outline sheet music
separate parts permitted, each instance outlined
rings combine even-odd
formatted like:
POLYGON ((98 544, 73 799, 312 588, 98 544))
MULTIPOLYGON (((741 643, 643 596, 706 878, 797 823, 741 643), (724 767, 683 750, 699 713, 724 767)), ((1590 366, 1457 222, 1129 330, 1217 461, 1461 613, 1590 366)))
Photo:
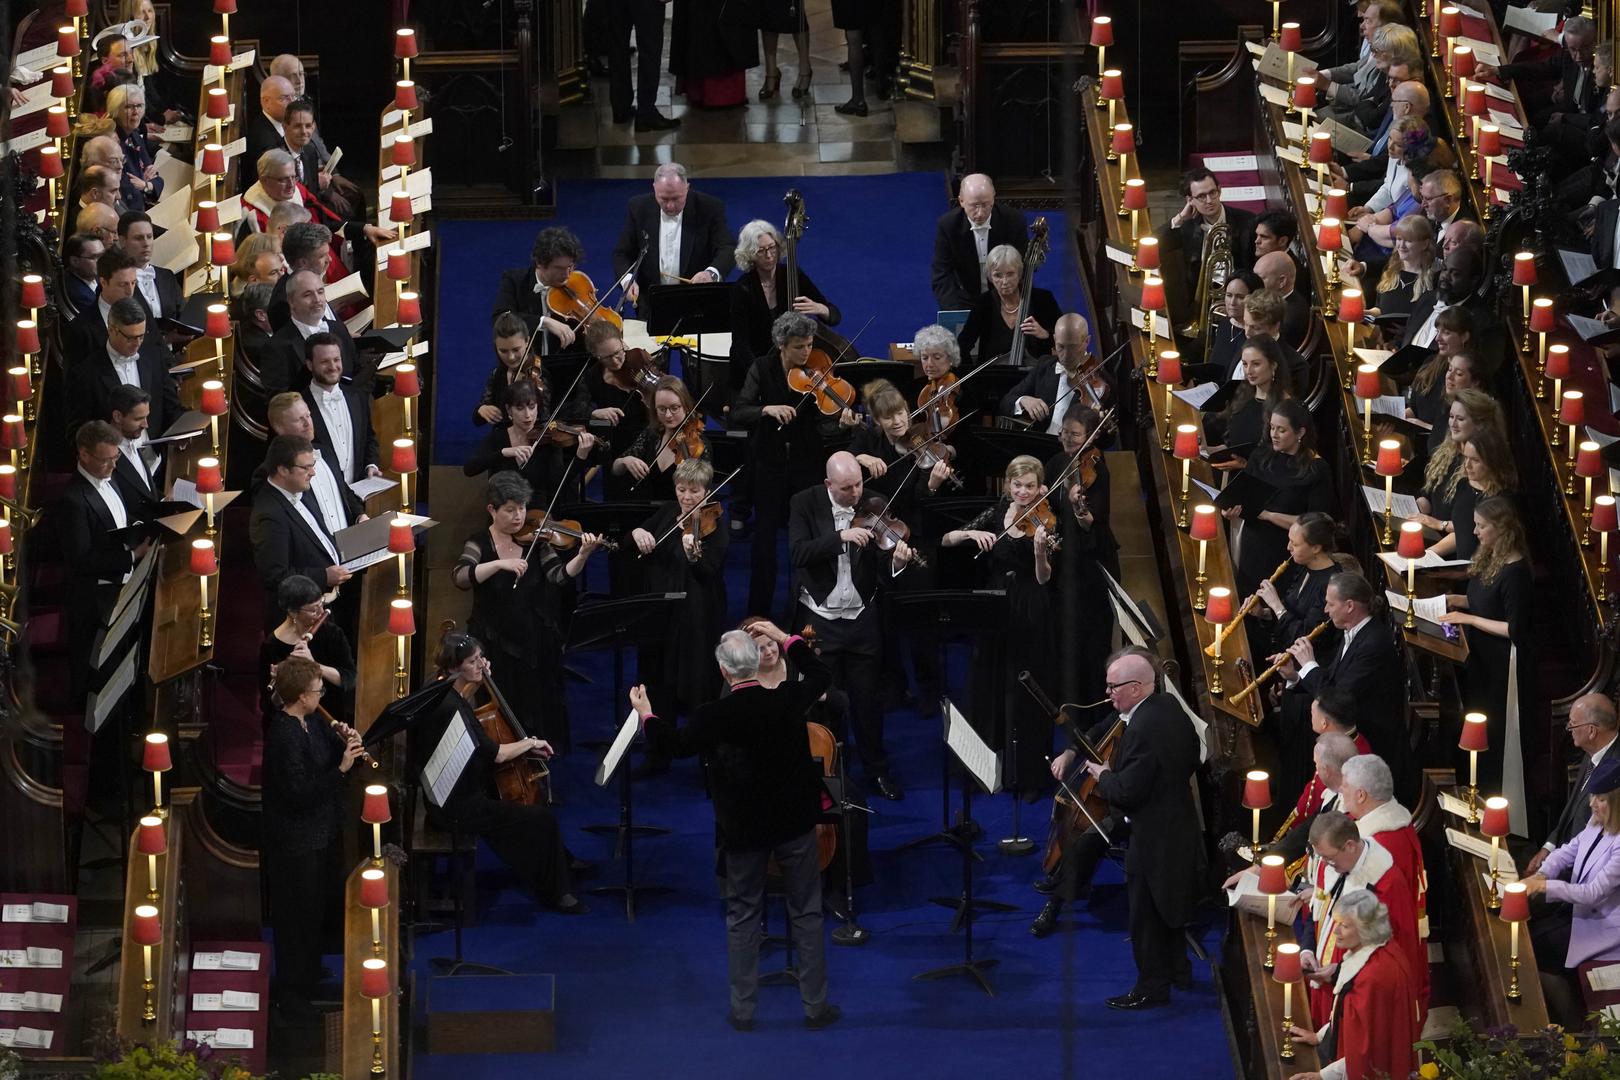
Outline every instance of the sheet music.
POLYGON ((18 993, 0 993, 0 1012, 37 1012, 56 1013, 60 1012, 63 995, 36 991, 18 993))
POLYGON ((1583 341, 1589 341, 1610 332, 1612 328, 1600 320, 1580 315, 1573 312, 1568 312, 1564 315, 1571 327, 1577 331, 1583 341))
POLYGON ((177 190, 189 189, 193 173, 193 167, 180 157, 173 154, 166 148, 160 148, 155 155, 154 160, 158 168, 158 174, 165 182, 165 193, 171 193, 177 190))
POLYGON ((122 588, 107 627, 103 629, 96 644, 93 659, 93 669, 100 670, 126 641, 132 628, 144 612, 151 574, 160 550, 160 545, 153 544, 131 574, 130 580, 122 588))
POLYGON ((138 650, 131 648, 125 654, 112 675, 102 687, 89 695, 86 725, 90 732, 95 733, 104 725, 109 715, 133 685, 136 673, 136 658, 138 650))
POLYGON ((358 479, 350 484, 351 491, 358 497, 363 500, 367 499, 373 495, 389 490, 398 486, 398 481, 384 476, 358 479))
MULTIPOLYGON (((1447 841, 1451 846, 1486 862, 1488 871, 1491 857, 1491 848, 1488 840, 1479 838, 1448 826, 1445 830, 1447 841)), ((1517 870, 1509 854, 1503 845, 1498 851, 1496 859, 1496 869, 1498 877, 1504 881, 1510 883, 1518 880, 1517 870)))
MULTIPOLYGON (((1447 610, 1446 599, 1444 595, 1427 597, 1415 597, 1410 606, 1417 617, 1432 623, 1438 623, 1447 610)), ((1408 605, 1404 594, 1386 588, 1386 599, 1391 610, 1405 613, 1408 605)))
POLYGON ((362 556, 346 561, 341 564, 343 568, 351 573, 357 573, 369 567, 394 557, 385 547, 362 556))
POLYGON ((605 786, 614 774, 631 742, 640 729, 640 718, 636 710, 632 709, 622 724, 607 752, 598 766, 595 777, 595 782, 599 787, 605 786))
MULTIPOLYGON (((1156 319, 1155 328, 1155 336, 1166 341, 1170 340, 1171 335, 1168 317, 1161 316, 1156 319)), ((1131 311, 1132 326, 1145 332, 1147 322, 1145 313, 1141 310, 1133 307, 1131 311)))
POLYGON ((1508 6, 1503 21, 1503 28, 1518 31, 1533 37, 1541 37, 1556 26, 1561 14, 1556 11, 1543 12, 1526 7, 1508 6))
MULTIPOLYGON (((1424 556, 1414 561, 1418 569, 1458 568, 1470 565, 1470 560, 1462 559, 1447 559, 1427 549, 1424 556)), ((1402 557, 1397 552, 1379 552, 1379 558, 1398 574, 1404 575, 1407 567, 1408 560, 1402 557)))
POLYGON ((1494 44, 1476 39, 1465 37, 1459 37, 1453 40, 1453 47, 1466 46, 1473 51, 1476 61, 1493 67, 1501 65, 1501 53, 1494 44))
POLYGON ((187 1030, 186 1037, 195 1043, 207 1045, 217 1049, 253 1049, 253 1033, 251 1029, 220 1028, 216 1030, 187 1030))
POLYGON ((14 137, 2 144, 5 152, 21 154, 44 145, 51 140, 46 128, 42 126, 31 131, 14 137))
POLYGON ((237 1011, 257 1011, 259 1004, 259 995, 255 992, 227 990, 218 993, 194 993, 192 997, 192 1012, 237 1011))
MULTIPOLYGON (((1225 890, 1228 905, 1264 919, 1268 912, 1268 895, 1259 890, 1259 870, 1252 866, 1242 873, 1233 887, 1225 890)), ((1303 899, 1297 892, 1290 891, 1275 895, 1275 920, 1278 925, 1285 926, 1292 923, 1303 899)))
POLYGON ((1375 415, 1388 415, 1405 419, 1406 403, 1404 397, 1397 395, 1383 395, 1377 398, 1372 399, 1372 410, 1375 415))
POLYGON ((1390 350, 1363 348, 1355 348, 1354 353, 1355 357, 1363 364, 1369 364, 1376 367, 1381 367, 1394 353, 1390 350))
POLYGON ((951 701, 947 698, 945 702, 945 743, 988 794, 996 794, 1001 789, 1001 758, 983 740, 951 701))
POLYGON ((1211 499, 1218 498, 1220 491, 1219 489, 1198 479, 1197 477, 1189 476, 1191 484, 1195 486, 1202 491, 1211 499))
MULTIPOLYGON (((1403 520, 1412 518, 1421 513, 1415 497, 1408 494, 1393 492, 1391 502, 1392 514, 1394 518, 1403 520)), ((1370 510, 1377 515, 1382 515, 1385 503, 1385 491, 1381 488, 1362 484, 1362 489, 1370 510)))
POLYGON ((13 1029, 0 1027, 0 1046, 34 1049, 50 1049, 54 1035, 54 1031, 23 1026, 13 1029))
POLYGON ((477 747, 477 741, 463 717, 458 712, 450 721, 421 774, 425 792, 434 805, 442 807, 446 798, 450 795, 477 747))
POLYGON ((68 920, 68 905, 50 903, 45 901, 37 901, 32 903, 5 904, 3 911, 3 921, 10 923, 44 923, 65 924, 68 920))
POLYGON ((193 954, 191 968, 195 970, 257 971, 259 967, 259 957, 258 953, 232 950, 226 950, 222 952, 197 952, 193 954))
POLYGON ((1441 790, 1437 795, 1437 802, 1443 811, 1467 821, 1471 816, 1468 804, 1465 800, 1441 790))
POLYGON ((389 253, 399 249, 408 253, 425 249, 431 245, 431 231, 423 230, 412 234, 402 241, 381 246, 376 249, 376 266, 379 271, 387 267, 389 253))
POLYGON ((1201 409, 1206 402, 1223 388, 1220 382, 1209 382, 1185 389, 1172 390, 1172 395, 1196 409, 1201 409))
POLYGON ((1559 248, 1558 254, 1568 280, 1573 284, 1578 284, 1598 273, 1598 268, 1592 256, 1588 253, 1559 248))
MULTIPOLYGON (((1135 603, 1112 576, 1103 570, 1110 587, 1109 597, 1117 624, 1126 638, 1134 644, 1151 650, 1153 646, 1148 634, 1149 628, 1145 617, 1135 603)), ((1201 762, 1207 762, 1209 753, 1208 735, 1209 724, 1193 710, 1172 681, 1165 679, 1165 692, 1175 699, 1195 729, 1199 742, 1201 762)))
POLYGON ((345 321, 346 326, 352 336, 358 336, 372 327, 375 316, 375 305, 369 305, 345 321))
POLYGON ((54 105, 56 100, 52 95, 52 83, 47 79, 22 92, 24 100, 22 104, 13 106, 10 113, 12 122, 36 112, 42 111, 54 105))
POLYGON ((1593 991, 1606 992, 1620 990, 1620 964, 1609 964, 1587 970, 1587 979, 1593 991))

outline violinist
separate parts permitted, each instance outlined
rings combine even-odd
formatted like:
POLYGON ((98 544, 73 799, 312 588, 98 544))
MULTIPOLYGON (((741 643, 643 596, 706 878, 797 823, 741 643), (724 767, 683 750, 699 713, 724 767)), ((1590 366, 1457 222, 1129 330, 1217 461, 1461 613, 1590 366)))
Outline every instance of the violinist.
POLYGON ((516 314, 526 326, 525 339, 539 327, 545 330, 542 353, 548 355, 573 346, 577 328, 549 313, 548 300, 550 290, 563 287, 585 256, 583 246, 569 229, 558 226, 551 226, 541 230, 535 238, 531 253, 531 265, 506 270, 501 275, 492 316, 497 321, 504 314, 516 314))
MULTIPOLYGON (((1011 573, 1007 599, 1007 629, 999 648, 1004 666, 999 672, 989 665, 992 650, 984 649, 976 660, 976 685, 1000 693, 999 700, 980 690, 975 696, 975 714, 987 718, 1003 715, 1016 733, 1017 750, 1012 781, 1023 795, 1033 792, 1051 751, 1052 719, 1016 687, 1016 676, 1026 668, 1042 685, 1051 685, 1056 667, 1051 542, 1056 541, 1056 518, 1049 505, 1043 465, 1031 455, 1018 455, 1008 464, 1004 476, 1006 494, 963 528, 945 533, 941 546, 971 545, 989 554, 990 587, 1001 587, 1011 573)), ((1010 740, 1003 740, 1007 752, 1011 752, 1010 740)))
POLYGON ((1000 414, 1028 422, 1037 430, 1052 434, 1060 434, 1064 416, 1072 403, 1100 410, 1113 401, 1113 382, 1089 356, 1090 332, 1085 318, 1077 313, 1067 313, 1057 320, 1052 337, 1054 359, 1032 365, 1021 381, 1001 399, 1000 414))
POLYGON ((571 601, 575 582, 584 572, 587 561, 601 545, 601 538, 588 533, 567 557, 543 540, 534 546, 533 556, 525 556, 529 544, 527 510, 534 492, 521 476, 502 470, 488 480, 486 506, 491 522, 468 538, 451 575, 456 588, 473 593, 473 607, 467 625, 487 646, 487 656, 522 728, 541 733, 565 747, 569 744, 561 655, 564 633, 563 616, 571 601))
POLYGON ((595 363, 585 374, 582 380, 585 394, 591 404, 589 418, 614 428, 609 440, 616 457, 646 422, 648 418, 642 382, 628 374, 628 354, 620 325, 604 320, 592 320, 584 329, 585 347, 595 363))
POLYGON ((484 734, 473 704, 492 668, 477 637, 454 632, 446 636, 437 655, 438 677, 452 679, 454 692, 447 697, 447 723, 465 723, 477 740, 477 749, 442 807, 435 809, 429 800, 429 816, 459 831, 474 833, 488 844, 498 858, 513 870, 542 906, 562 915, 581 915, 589 910, 572 892, 572 875, 590 868, 572 858, 564 844, 556 817, 543 803, 526 804, 495 798, 494 767, 526 753, 550 758, 554 750, 548 741, 533 736, 499 745, 484 734))
MULTIPOLYGON (((1088 553, 1117 580, 1121 579, 1118 558, 1119 545, 1111 527, 1111 479, 1105 455, 1098 448, 1100 440, 1083 455, 1082 464, 1053 495, 1056 510, 1068 512, 1077 529, 1063 532, 1064 547, 1068 547, 1071 535, 1080 542, 1076 553, 1088 553)), ((1058 435, 1062 450, 1045 464, 1044 473, 1055 477, 1064 471, 1075 454, 1086 442, 1102 419, 1097 411, 1081 403, 1072 403, 1066 408, 1058 435)))
POLYGON ((891 501, 890 510, 902 515, 922 497, 936 493, 953 475, 942 443, 934 442, 923 453, 916 449, 926 438, 920 426, 912 424, 909 405, 898 389, 885 379, 873 379, 862 388, 862 396, 868 412, 876 424, 857 428, 849 448, 867 474, 866 490, 891 501))
MULTIPOLYGON (((329 712, 346 721, 352 712, 350 704, 357 673, 355 658, 348 637, 339 625, 331 619, 322 598, 323 590, 312 579, 300 574, 292 574, 281 581, 277 591, 279 607, 287 614, 263 641, 260 651, 261 669, 267 673, 266 684, 272 684, 278 665, 291 655, 315 662, 330 695, 323 703, 329 712)), ((266 696, 266 718, 273 714, 273 702, 266 696)))
POLYGON ((751 363, 772 349, 771 326, 777 317, 790 310, 815 318, 823 326, 836 326, 842 319, 838 307, 832 305, 801 266, 797 271, 799 296, 788 296, 788 271, 785 239, 773 223, 756 219, 743 227, 738 235, 735 256, 741 275, 732 285, 731 316, 731 369, 734 389, 740 387, 751 363))
MULTIPOLYGON (((509 385, 505 391, 507 423, 492 430, 464 465, 465 476, 515 472, 548 501, 565 480, 576 493, 579 489, 583 470, 595 446, 594 436, 585 431, 577 436, 542 429, 539 422, 543 407, 538 387, 526 378, 509 385), (570 457, 576 461, 570 469, 570 457)), ((564 501, 579 496, 565 494, 564 501)))
POLYGON ((790 371, 807 367, 817 326, 811 316, 787 311, 773 322, 771 336, 775 349, 754 361, 729 416, 732 424, 750 429, 749 459, 752 473, 751 483, 755 504, 755 534, 752 545, 748 609, 757 612, 773 612, 777 582, 777 535, 788 519, 788 500, 793 493, 818 482, 827 454, 827 445, 842 429, 857 427, 859 421, 848 408, 831 418, 820 413, 807 395, 789 386, 790 371))
MULTIPOLYGON (((926 383, 919 392, 917 407, 929 406, 922 419, 927 431, 938 433, 945 430, 961 415, 962 407, 958 393, 951 389, 960 378, 954 372, 960 361, 960 348, 955 334, 941 325, 934 324, 919 329, 913 336, 913 348, 926 383)), ((956 449, 947 443, 945 452, 948 457, 955 458, 956 449)))
POLYGON ((1013 351, 1015 330, 1024 334, 1026 357, 1040 357, 1052 354, 1052 332, 1062 313, 1051 291, 1031 286, 1028 310, 1024 310, 1022 289, 1024 262, 1017 248, 1007 243, 989 251, 985 266, 991 287, 979 296, 959 337, 960 348, 981 363, 1006 356, 1013 351))
MULTIPOLYGON (((531 357, 529 353, 530 334, 520 317, 509 313, 497 317, 493 328, 494 346, 498 361, 487 380, 472 421, 477 426, 501 423, 504 418, 502 410, 506 388, 524 376, 542 385, 547 401, 554 401, 565 388, 553 386, 549 372, 544 369, 538 356, 531 357)), ((557 408, 557 418, 570 423, 584 424, 592 408, 582 389, 577 388, 557 408)))
POLYGON ((610 471, 636 499, 668 502, 674 496, 673 473, 678 463, 691 459, 707 459, 709 446, 702 432, 703 418, 695 412, 691 393, 680 378, 667 375, 660 378, 651 396, 651 420, 624 454, 613 461, 610 471))
MULTIPOLYGON (((1256 449, 1243 470, 1275 488, 1264 508, 1243 524, 1236 575, 1239 594, 1246 596, 1255 591, 1287 554, 1288 532, 1302 514, 1311 510, 1326 512, 1333 508, 1333 485, 1326 464, 1311 446, 1311 416, 1302 404, 1292 399, 1281 399, 1268 406, 1265 444, 1256 449)), ((1236 506, 1221 511, 1228 521, 1240 519, 1244 508, 1236 506)))

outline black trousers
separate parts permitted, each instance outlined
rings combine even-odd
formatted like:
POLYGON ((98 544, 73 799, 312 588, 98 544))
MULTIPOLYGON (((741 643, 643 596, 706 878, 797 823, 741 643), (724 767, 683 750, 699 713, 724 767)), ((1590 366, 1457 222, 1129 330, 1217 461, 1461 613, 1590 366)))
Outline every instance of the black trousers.
POLYGON ((773 607, 778 579, 778 536, 787 526, 790 495, 807 485, 795 486, 787 470, 761 467, 756 463, 749 465, 755 525, 750 556, 749 613, 772 617, 777 613, 773 607))
POLYGON ((664 41, 665 5, 659 0, 608 0, 608 57, 610 77, 610 101, 615 118, 625 119, 635 113, 645 116, 656 112, 656 98, 662 75, 662 56, 664 41), (637 68, 635 85, 632 89, 630 67, 630 35, 633 28, 636 38, 637 68))
MULTIPOLYGON (((1058 885, 1053 895, 1067 902, 1072 902, 1077 898, 1079 891, 1089 885, 1097 867, 1108 851, 1110 844, 1096 829, 1088 827, 1066 847, 1054 873, 1058 885)), ((1123 843, 1129 836, 1130 826, 1126 821, 1109 816, 1101 819, 1100 823, 1114 843, 1123 843)))
POLYGON ((338 841, 314 851, 279 851, 268 847, 263 854, 274 943, 276 991, 308 1001, 320 982, 320 962, 328 930, 335 927, 342 908, 338 841))
POLYGON ((883 717, 879 687, 881 646, 877 613, 870 604, 857 619, 822 619, 801 604, 794 625, 801 626, 807 623, 815 629, 820 657, 831 672, 834 685, 848 693, 849 713, 857 751, 866 776, 872 777, 888 773, 888 763, 883 738, 883 717))
POLYGON ((1139 874, 1128 874, 1129 926, 1133 955, 1138 971, 1134 992, 1144 996, 1167 996, 1174 980, 1191 976, 1191 966, 1186 947, 1184 927, 1170 924, 1161 915, 1145 878, 1139 874))

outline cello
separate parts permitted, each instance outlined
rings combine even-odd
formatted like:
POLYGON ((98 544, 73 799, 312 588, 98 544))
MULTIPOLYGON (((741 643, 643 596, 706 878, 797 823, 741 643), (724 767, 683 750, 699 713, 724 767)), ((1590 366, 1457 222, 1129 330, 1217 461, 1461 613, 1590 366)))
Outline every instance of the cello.
MULTIPOLYGON (((499 799, 524 805, 551 804, 550 770, 544 759, 537 753, 526 753, 494 766, 494 778, 499 799)), ((482 683, 487 700, 473 708, 474 714, 484 734, 499 746, 524 740, 528 736, 490 674, 486 656, 482 683)), ((442 635, 455 631, 456 623, 448 619, 441 625, 442 635)))
MULTIPOLYGON (((1067 848, 1094 824, 1106 842, 1113 843, 1099 823, 1110 814, 1110 807, 1096 792, 1097 778, 1088 773, 1076 784, 1071 785, 1067 780, 1060 781, 1060 790, 1054 794, 1049 834, 1042 858, 1043 869, 1049 875, 1054 873, 1067 848)), ((1053 703, 1027 669, 1019 673, 1018 680, 1043 711, 1051 715, 1053 725, 1067 728, 1084 753, 1092 760, 1105 765, 1111 761, 1124 729, 1123 721, 1117 718, 1101 741, 1094 746, 1081 734, 1068 713, 1069 708, 1087 708, 1110 702, 1108 698, 1081 706, 1059 706, 1053 703)))

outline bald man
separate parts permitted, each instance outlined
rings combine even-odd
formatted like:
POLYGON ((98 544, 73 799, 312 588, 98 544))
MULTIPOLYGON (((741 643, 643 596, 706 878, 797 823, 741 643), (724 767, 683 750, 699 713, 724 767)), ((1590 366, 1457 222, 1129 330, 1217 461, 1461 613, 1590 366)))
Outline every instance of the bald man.
MULTIPOLYGON (((270 74, 285 79, 292 88, 295 99, 308 97, 312 101, 308 91, 305 68, 300 57, 294 54, 278 54, 270 63, 270 74)), ((314 147, 319 164, 324 168, 331 155, 323 141, 317 126, 311 136, 310 145, 314 147)))
POLYGON ((883 740, 882 692, 879 685, 881 647, 879 614, 874 606, 879 583, 904 570, 912 556, 911 549, 901 541, 890 552, 880 549, 871 531, 854 523, 863 495, 862 470, 854 455, 842 450, 827 458, 824 483, 796 493, 790 502, 789 533, 790 556, 795 572, 797 614, 792 625, 814 627, 822 660, 832 672, 834 685, 848 692, 856 748, 869 784, 885 799, 901 799, 901 790, 891 776, 883 740))
POLYGON ((1029 244, 1025 216, 1019 211, 997 205, 994 183, 988 175, 976 173, 962 178, 955 207, 938 218, 931 274, 933 290, 939 310, 965 310, 971 308, 988 285, 984 267, 989 252, 1002 244, 1011 244, 1023 255, 1029 244))
POLYGON ((1297 286, 1298 265, 1288 251, 1273 251, 1260 256, 1255 262, 1254 271, 1266 288, 1273 290, 1283 297, 1284 309, 1280 341, 1292 348, 1297 348, 1305 339, 1310 328, 1311 305, 1305 291, 1297 286))
POLYGON ((74 232, 94 236, 102 241, 105 247, 110 247, 116 244, 119 215, 112 207, 98 202, 87 204, 80 208, 74 219, 74 232))
POLYGON ((239 156, 240 189, 246 191, 257 179, 257 164, 263 152, 273 149, 287 150, 283 123, 286 107, 298 96, 292 82, 280 75, 271 75, 260 84, 259 110, 250 114, 244 133, 247 140, 246 151, 239 156))
POLYGON ((1061 435, 1065 413, 1076 404, 1100 410, 1110 406, 1113 396, 1112 383, 1105 377, 1101 387, 1091 385, 1089 379, 1077 382, 1070 378, 1071 373, 1079 372, 1090 359, 1090 331, 1086 319, 1077 313, 1068 313, 1058 318, 1053 331, 1054 357, 1049 360, 1041 360, 1031 367, 1022 380, 1002 398, 999 408, 1000 414, 1030 423, 1034 429, 1054 435, 1061 435))

